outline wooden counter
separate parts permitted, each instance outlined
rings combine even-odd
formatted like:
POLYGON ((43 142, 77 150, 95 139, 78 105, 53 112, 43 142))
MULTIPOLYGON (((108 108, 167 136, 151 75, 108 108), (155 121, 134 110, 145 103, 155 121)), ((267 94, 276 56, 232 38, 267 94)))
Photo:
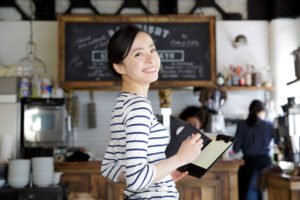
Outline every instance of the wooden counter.
POLYGON ((105 199, 106 195, 106 187, 107 179, 100 175, 101 162, 92 162, 55 162, 55 171, 64 172, 60 179, 68 181, 69 185, 69 192, 84 193, 90 193, 93 198, 98 199, 105 199))
POLYGON ((298 176, 292 176, 284 174, 268 174, 267 177, 267 183, 268 199, 271 200, 300 200, 300 177, 298 176))
MULTIPOLYGON (((184 177, 183 179, 177 182, 177 188, 180 193, 180 199, 183 200, 238 200, 238 181, 237 174, 239 166, 245 163, 241 160, 220 160, 200 179, 189 176, 184 177)), ((100 175, 100 170, 101 162, 55 162, 55 171, 65 172, 62 176, 62 180, 68 180, 70 192, 86 192, 91 194, 96 199, 119 200, 123 200, 123 191, 126 186, 125 183, 114 183, 100 175)))
MULTIPOLYGON (((219 160, 200 180, 191 176, 187 176, 182 179, 176 183, 177 188, 180 194, 180 200, 238 200, 238 177, 237 177, 239 166, 245 162, 242 160, 219 160)), ((108 200, 123 200, 123 192, 125 187, 126 187, 124 183, 114 183, 109 181, 107 190, 108 200)))

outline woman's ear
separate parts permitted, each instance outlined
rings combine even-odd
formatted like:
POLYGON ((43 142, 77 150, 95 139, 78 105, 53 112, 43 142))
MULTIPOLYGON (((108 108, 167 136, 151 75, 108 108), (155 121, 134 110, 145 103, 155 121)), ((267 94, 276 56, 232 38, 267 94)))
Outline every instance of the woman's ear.
POLYGON ((117 73, 121 74, 119 75, 126 74, 125 68, 124 67, 122 63, 118 64, 114 63, 113 66, 113 67, 117 73))

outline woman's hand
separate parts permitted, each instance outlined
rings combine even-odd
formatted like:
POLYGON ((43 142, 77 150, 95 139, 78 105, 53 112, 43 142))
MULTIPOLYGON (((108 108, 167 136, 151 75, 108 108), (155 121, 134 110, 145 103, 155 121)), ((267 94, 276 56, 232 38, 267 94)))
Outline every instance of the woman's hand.
POLYGON ((184 165, 190 163, 196 159, 200 153, 203 145, 203 139, 202 141, 201 136, 198 132, 195 136, 195 134, 193 134, 183 142, 182 143, 176 155, 182 163, 182 165, 184 165))
POLYGON ((172 179, 173 177, 174 182, 176 182, 181 179, 188 174, 188 171, 181 172, 177 170, 175 170, 171 173, 172 179))
POLYGON ((124 182, 125 180, 125 176, 123 172, 120 172, 120 173, 118 177, 118 182, 124 182))

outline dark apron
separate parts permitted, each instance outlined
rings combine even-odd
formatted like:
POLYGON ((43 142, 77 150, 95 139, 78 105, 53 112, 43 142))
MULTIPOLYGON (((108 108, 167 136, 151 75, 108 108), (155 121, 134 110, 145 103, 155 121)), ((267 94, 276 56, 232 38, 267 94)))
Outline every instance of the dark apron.
POLYGON ((249 184, 254 173, 255 172, 257 171, 259 173, 264 169, 272 165, 272 163, 270 157, 267 155, 261 155, 257 156, 244 156, 243 158, 245 162, 245 164, 239 168, 238 174, 239 188, 239 200, 246 200, 249 184))

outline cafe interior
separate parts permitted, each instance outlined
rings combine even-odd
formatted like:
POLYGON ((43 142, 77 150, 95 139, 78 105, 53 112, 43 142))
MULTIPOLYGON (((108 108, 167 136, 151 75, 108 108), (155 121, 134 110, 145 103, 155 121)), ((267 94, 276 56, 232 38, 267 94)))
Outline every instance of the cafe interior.
POLYGON ((211 141, 208 145, 222 141, 225 145, 220 152, 212 147, 208 153, 203 149, 200 155, 214 156, 206 168, 194 161, 188 165, 190 173, 175 183, 181 200, 278 200, 300 200, 300 48, 300 3, 296 0, 116 0, 3 0, 0 3, 0 199, 71 200, 83 199, 120 200, 125 199, 127 184, 123 181, 115 182, 101 174, 101 167, 111 136, 111 113, 121 88, 120 81, 108 70, 106 49, 109 39, 118 28, 127 23, 134 24, 152 36, 161 61, 161 67, 158 80, 150 86, 147 98, 151 103, 153 114, 169 132, 172 141, 188 123, 184 123, 183 112, 186 108, 201 109, 199 131, 211 141), (272 138, 265 145, 272 165, 258 169, 256 176, 252 176, 245 195, 241 188, 243 178, 240 170, 248 165, 244 148, 236 153, 234 148, 239 125, 247 120, 250 115, 249 106, 255 99, 263 103, 264 116, 263 121, 270 125, 272 138))

